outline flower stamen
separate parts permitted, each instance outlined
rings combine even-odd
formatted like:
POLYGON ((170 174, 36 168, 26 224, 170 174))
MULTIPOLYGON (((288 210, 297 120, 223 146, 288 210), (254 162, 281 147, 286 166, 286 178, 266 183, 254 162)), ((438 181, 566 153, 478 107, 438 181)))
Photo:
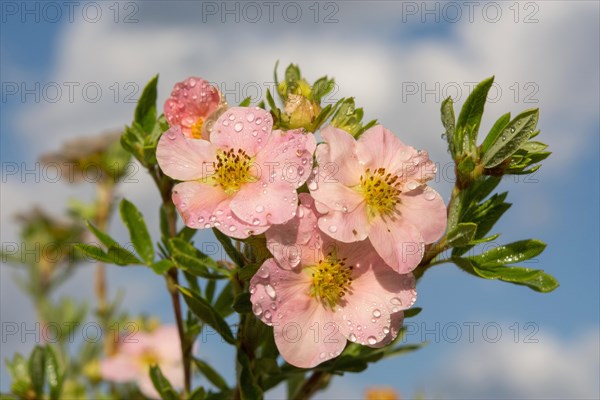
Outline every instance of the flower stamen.
POLYGON ((196 139, 200 139, 202 136, 202 129, 204 122, 203 118, 198 118, 195 123, 191 126, 191 136, 196 139))
POLYGON ((239 149, 236 152, 233 148, 226 151, 220 150, 216 154, 217 161, 212 163, 215 171, 214 177, 216 181, 228 195, 236 193, 244 183, 256 182, 257 178, 252 175, 250 170, 253 164, 252 158, 246 154, 245 150, 239 149))
POLYGON ((392 216, 398 213, 396 206, 400 201, 399 196, 401 192, 400 187, 400 183, 397 175, 389 173, 383 168, 372 171, 368 168, 360 178, 360 190, 364 195, 367 205, 367 209, 369 217, 374 217, 378 215, 387 216, 392 216))
POLYGON ((312 283, 309 294, 320 301, 324 307, 333 310, 338 303, 342 301, 345 295, 349 292, 352 282, 352 274, 353 266, 346 265, 347 258, 340 259, 330 253, 316 265, 311 267, 312 271, 312 283))

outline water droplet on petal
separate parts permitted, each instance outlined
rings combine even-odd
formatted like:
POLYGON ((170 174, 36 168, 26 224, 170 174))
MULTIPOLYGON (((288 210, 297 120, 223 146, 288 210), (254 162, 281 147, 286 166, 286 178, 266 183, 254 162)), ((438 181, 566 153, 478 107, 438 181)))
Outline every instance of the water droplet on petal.
POLYGON ((260 224, 260 220, 258 218, 254 218, 256 219, 253 219, 252 223, 254 226, 258 226, 260 224))
POLYGON ((231 113, 228 117, 229 120, 233 121, 235 118, 236 117, 232 114, 231 113))
POLYGON ((383 332, 385 335, 389 334, 390 330, 388 327, 384 327, 383 330, 383 332))
POLYGON ((417 188, 418 187, 418 183, 413 181, 412 181, 408 183, 407 186, 409 190, 413 190, 417 188))
POLYGON ((255 315, 259 316, 261 315, 263 310, 262 311, 262 307, 259 303, 255 303, 252 308, 255 315))
POLYGON ((330 225, 328 228, 329 232, 333 233, 337 232, 338 229, 337 226, 333 225, 330 225))
POLYGON ((357 340, 357 338, 355 334, 353 333, 352 332, 349 336, 349 340, 352 342, 356 342, 357 340))
POLYGON ((204 219, 205 221, 204 217, 200 217, 197 219, 198 223, 204 223, 204 219))
POLYGON ((210 223, 206 223, 204 226, 205 229, 207 229, 211 227, 211 224, 210 223))
POLYGON ((253 121, 255 117, 253 113, 251 112, 246 115, 246 118, 248 122, 252 122, 253 121))
POLYGON ((433 190, 426 190, 424 194, 424 198, 429 201, 431 201, 435 199, 436 198, 435 193, 433 190))
POLYGON ((401 299, 397 297, 393 297, 390 301, 391 304, 396 305, 402 305, 402 301, 401 299))
POLYGON ((257 275, 260 277, 264 278, 268 278, 269 276, 269 269, 263 266, 257 271, 257 275))
POLYGON ((176 134, 173 131, 169 130, 167 137, 172 140, 176 138, 176 134))
POLYGON ((324 359, 326 357, 326 353, 325 352, 321 352, 319 355, 320 359, 324 359))
POLYGON ((236 132, 240 132, 243 128, 243 124, 242 122, 238 122, 234 125, 234 129, 236 132))
POLYGON ((272 315, 270 311, 267 310, 264 315, 265 319, 270 319, 272 315))
POLYGON ((264 210, 264 206, 260 205, 257 205, 255 209, 256 212, 258 213, 262 213, 264 210))
POLYGON ((375 318, 379 318, 381 315, 381 311, 378 309, 373 310, 373 313, 372 313, 375 318))
POLYGON ((377 339, 375 337, 371 336, 370 335, 367 339, 368 344, 373 345, 377 343, 377 339))
POLYGON ((272 299, 276 299, 276 292, 274 288, 269 284, 268 283, 265 287, 265 290, 268 296, 272 299))
POLYGON ((258 126, 259 125, 262 123, 262 118, 258 117, 259 118, 256 118, 255 122, 258 126))
POLYGON ((233 232, 237 230, 237 227, 233 225, 232 225, 227 229, 231 232, 233 232))

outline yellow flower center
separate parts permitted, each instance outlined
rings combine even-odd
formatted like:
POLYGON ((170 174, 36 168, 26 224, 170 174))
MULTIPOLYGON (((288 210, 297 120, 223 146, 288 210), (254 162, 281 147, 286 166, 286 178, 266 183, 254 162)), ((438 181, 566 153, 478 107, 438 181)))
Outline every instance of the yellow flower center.
POLYGON ((191 134, 193 138, 200 139, 202 135, 202 128, 204 121, 202 118, 198 118, 198 119, 191 127, 191 134))
POLYGON ((253 159, 241 149, 236 150, 230 149, 226 151, 220 149, 217 153, 217 161, 212 163, 215 171, 214 178, 227 194, 230 195, 238 191, 243 184, 257 181, 256 177, 252 175, 251 170, 253 163, 253 159))
POLYGON ((330 253, 315 266, 307 267, 312 269, 312 284, 309 292, 310 296, 319 300, 324 307, 334 310, 335 306, 340 302, 349 291, 352 281, 352 272, 353 266, 346 266, 346 258, 340 259, 330 253))
POLYGON ((383 167, 373 171, 366 169, 365 174, 360 177, 360 190, 364 195, 367 205, 367 209, 369 217, 374 217, 378 215, 391 216, 397 213, 396 205, 400 202, 399 195, 401 191, 399 187, 398 176, 387 172, 383 167))
POLYGON ((150 350, 146 350, 140 355, 139 359, 139 363, 145 368, 148 366, 153 365, 158 365, 159 361, 159 358, 157 354, 150 350))

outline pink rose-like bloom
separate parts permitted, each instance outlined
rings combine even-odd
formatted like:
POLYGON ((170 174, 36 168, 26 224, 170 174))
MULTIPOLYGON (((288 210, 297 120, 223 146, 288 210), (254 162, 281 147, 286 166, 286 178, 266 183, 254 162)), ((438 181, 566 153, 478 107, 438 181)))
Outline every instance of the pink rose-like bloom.
POLYGON ((296 217, 284 225, 273 226, 265 233, 268 245, 274 256, 264 262, 250 282, 251 299, 254 314, 268 325, 273 326, 275 343, 284 359, 291 364, 303 368, 310 368, 339 355, 345 347, 348 340, 372 347, 381 347, 390 343, 397 335, 403 319, 403 310, 409 308, 416 300, 415 281, 412 274, 399 274, 389 269, 367 241, 349 244, 336 242, 320 231, 316 224, 318 215, 311 197, 306 193, 301 193, 296 217))
POLYGON ((174 325, 160 327, 151 333, 140 332, 124 337, 118 347, 117 354, 101 361, 101 374, 104 380, 117 383, 135 382, 143 394, 150 398, 160 399, 160 395, 154 387, 149 374, 149 366, 158 365, 164 375, 177 390, 184 386, 184 374, 178 330, 174 325))
POLYGON ((318 170, 309 180, 308 187, 316 202, 317 209, 326 215, 318 219, 318 225, 326 234, 337 240, 347 243, 369 239, 374 248, 387 264, 399 273, 411 272, 419 263, 424 256, 424 245, 436 241, 445 231, 447 219, 445 204, 440 195, 425 183, 436 174, 436 167, 425 152, 406 145, 390 131, 379 125, 368 129, 357 141, 346 131, 328 126, 320 132, 326 142, 319 145, 316 151, 318 170))
POLYGON ((189 77, 189 78, 175 85, 170 96, 166 101, 164 105, 164 114, 170 126, 170 127, 179 126, 183 134, 187 137, 208 139, 209 134, 215 119, 225 110, 226 104, 217 88, 211 86, 209 82, 197 77, 189 77))
POLYGON ((228 110, 217 120, 211 133, 210 141, 186 138, 178 127, 170 128, 160 139, 157 148, 157 160, 162 171, 173 179, 185 181, 176 185, 173 190, 172 199, 187 226, 198 229, 215 227, 227 235, 237 238, 246 238, 253 234, 264 233, 271 225, 285 223, 295 215, 298 202, 296 189, 304 183, 309 175, 316 143, 313 134, 305 134, 303 130, 292 130, 288 131, 272 130, 273 121, 269 112, 259 108, 234 107, 228 110))

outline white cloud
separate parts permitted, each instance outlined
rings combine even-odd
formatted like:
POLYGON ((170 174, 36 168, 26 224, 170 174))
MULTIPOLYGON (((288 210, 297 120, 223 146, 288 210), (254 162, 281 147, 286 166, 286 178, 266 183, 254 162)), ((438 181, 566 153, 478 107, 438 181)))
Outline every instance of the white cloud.
POLYGON ((449 356, 440 360, 438 369, 422 384, 428 396, 438 396, 442 398, 478 398, 563 399, 597 399, 600 395, 599 383, 600 367, 599 330, 592 330, 570 339, 559 339, 550 335, 538 335, 539 343, 524 343, 523 338, 517 344, 510 338, 505 338, 496 343, 489 343, 464 345, 449 356))

